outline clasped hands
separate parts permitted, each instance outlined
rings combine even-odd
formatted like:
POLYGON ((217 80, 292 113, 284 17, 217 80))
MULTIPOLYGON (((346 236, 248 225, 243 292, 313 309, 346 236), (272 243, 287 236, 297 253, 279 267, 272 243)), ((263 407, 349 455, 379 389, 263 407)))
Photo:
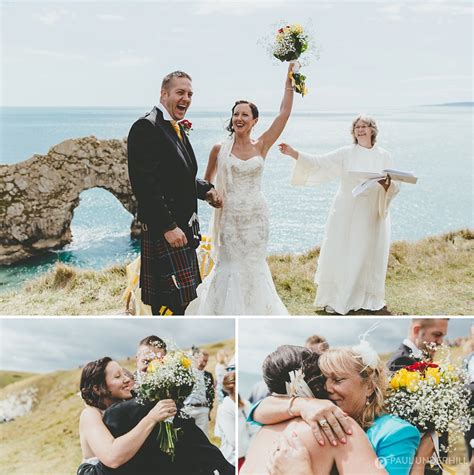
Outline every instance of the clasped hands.
POLYGON ((221 208, 223 205, 223 200, 221 196, 218 191, 214 188, 211 188, 206 194, 206 200, 209 204, 215 208, 221 208))

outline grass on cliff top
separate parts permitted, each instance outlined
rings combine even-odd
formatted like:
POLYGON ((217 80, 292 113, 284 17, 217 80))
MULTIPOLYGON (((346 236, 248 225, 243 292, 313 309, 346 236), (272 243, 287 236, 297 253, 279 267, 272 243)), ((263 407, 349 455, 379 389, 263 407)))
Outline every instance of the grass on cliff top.
MULTIPOLYGON (((474 313, 474 232, 470 230, 462 230, 442 235, 430 237, 414 242, 399 241, 392 244, 390 254, 386 285, 387 308, 375 314, 386 315, 469 315, 474 313)), ((51 272, 26 284, 23 289, 0 295, 0 315, 111 315, 124 314, 126 308, 120 299, 126 286, 125 266, 119 266, 100 271, 81 270, 58 264, 51 272)), ((319 247, 301 255, 291 254, 270 256, 268 260, 278 292, 291 314, 298 315, 326 314, 323 310, 314 308, 315 288, 313 280, 319 254, 319 247)), ((369 312, 355 312, 359 314, 369 312)))
MULTIPOLYGON (((52 373, 35 375, 0 389, 0 401, 29 388, 36 388, 37 392, 32 412, 7 423, 0 424, 0 443, 1 473, 16 475, 65 474, 74 475, 82 459, 78 431, 80 414, 84 406, 78 394, 81 368, 67 371, 57 371, 52 373)), ((230 353, 234 352, 234 339, 202 346, 210 355, 207 370, 214 372, 216 352, 220 349, 227 349, 230 353)), ((119 362, 129 369, 134 371, 134 358, 119 362)), ((211 413, 211 421, 209 433, 213 435, 216 412, 215 407, 211 413)), ((210 437, 211 442, 219 446, 219 438, 210 437)), ((0 379, 9 372, 0 371, 0 379)), ((104 355, 94 355, 98 358, 104 355)))
POLYGON ((21 372, 15 371, 0 371, 0 389, 6 386, 15 382, 17 382, 30 377, 34 375, 34 373, 21 372))

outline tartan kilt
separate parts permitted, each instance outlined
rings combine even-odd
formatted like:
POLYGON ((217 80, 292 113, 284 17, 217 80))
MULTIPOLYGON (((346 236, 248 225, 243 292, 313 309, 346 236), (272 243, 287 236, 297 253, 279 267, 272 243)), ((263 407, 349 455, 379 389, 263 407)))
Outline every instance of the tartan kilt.
POLYGON ((141 298, 144 303, 153 307, 164 305, 172 308, 185 306, 197 297, 196 290, 201 281, 196 251, 188 245, 178 248, 172 248, 163 236, 152 238, 150 231, 142 230, 141 243, 141 261, 140 278, 141 298))

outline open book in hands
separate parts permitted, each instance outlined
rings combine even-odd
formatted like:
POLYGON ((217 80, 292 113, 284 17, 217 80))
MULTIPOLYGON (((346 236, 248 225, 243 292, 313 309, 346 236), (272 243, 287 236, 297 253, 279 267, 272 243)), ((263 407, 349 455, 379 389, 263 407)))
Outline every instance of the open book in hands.
POLYGON ((408 172, 391 169, 383 169, 381 173, 368 172, 354 171, 348 172, 354 177, 359 178, 364 180, 361 184, 355 187, 352 191, 353 196, 356 197, 368 189, 376 185, 381 180, 385 180, 389 174, 391 180, 393 180, 412 184, 416 184, 418 179, 412 172, 408 172))

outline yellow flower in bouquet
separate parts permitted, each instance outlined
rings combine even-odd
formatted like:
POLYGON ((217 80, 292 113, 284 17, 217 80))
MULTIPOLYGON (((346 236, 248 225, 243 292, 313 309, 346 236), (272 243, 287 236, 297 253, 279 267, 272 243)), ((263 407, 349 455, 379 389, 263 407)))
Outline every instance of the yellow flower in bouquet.
POLYGON ((299 72, 300 65, 298 61, 301 55, 307 51, 310 46, 311 41, 309 33, 298 23, 294 23, 278 28, 271 45, 270 50, 272 56, 283 62, 294 62, 295 66, 292 72, 289 74, 294 90, 303 96, 307 94, 308 90, 305 85, 306 76, 299 72))
POLYGON ((159 359, 153 359, 148 365, 147 369, 147 373, 155 373, 161 362, 159 359))
POLYGON ((185 369, 189 369, 190 368, 192 363, 191 362, 190 358, 186 357, 184 357, 181 359, 181 363, 185 369))
POLYGON ((407 375, 408 371, 404 368, 395 373, 392 378, 391 377, 390 384, 391 388, 396 389, 403 388, 401 387, 406 387, 407 383, 407 375))
POLYGON ((473 418, 468 405, 470 392, 466 383, 468 375, 462 365, 454 365, 449 362, 449 350, 445 358, 435 363, 431 361, 418 361, 397 371, 391 378, 385 405, 387 412, 403 419, 417 427, 421 432, 434 431, 442 433, 448 431, 461 433, 469 428, 473 418))
POLYGON ((441 375, 440 376, 439 368, 431 367, 432 368, 427 368, 425 372, 425 379, 435 384, 439 384, 441 375))

